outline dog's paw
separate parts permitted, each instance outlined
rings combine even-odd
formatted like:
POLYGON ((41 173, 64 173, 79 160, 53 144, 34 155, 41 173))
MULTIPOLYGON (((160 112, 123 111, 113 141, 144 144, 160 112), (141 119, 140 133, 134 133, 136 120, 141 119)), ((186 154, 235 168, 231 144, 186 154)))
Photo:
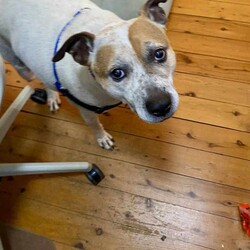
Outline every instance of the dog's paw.
POLYGON ((97 139, 97 141, 100 147, 101 147, 108 150, 113 150, 114 148, 114 141, 111 135, 105 131, 104 132, 101 137, 100 135, 97 139))
POLYGON ((49 89, 49 91, 47 88, 47 94, 48 98, 47 99, 47 103, 51 112, 56 112, 61 107, 59 107, 61 103, 60 97, 58 93, 59 92, 54 91, 49 89))

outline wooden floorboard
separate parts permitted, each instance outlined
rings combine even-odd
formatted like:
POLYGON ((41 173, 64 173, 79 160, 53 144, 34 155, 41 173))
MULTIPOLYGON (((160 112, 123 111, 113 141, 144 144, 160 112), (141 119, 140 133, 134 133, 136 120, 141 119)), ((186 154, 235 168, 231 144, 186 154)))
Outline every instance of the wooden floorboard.
POLYGON ((172 31, 184 33, 194 34, 219 38, 222 38, 232 40, 236 40, 250 42, 250 33, 249 24, 244 23, 240 22, 236 22, 218 19, 213 19, 211 18, 194 16, 178 14, 171 14, 167 27, 168 31, 172 31))
MULTIPOLYGON (((71 250, 75 249, 94 250, 203 250, 207 249, 218 250, 250 250, 250 239, 242 230, 238 208, 239 204, 250 201, 250 84, 250 2, 246 0, 175 0, 168 24, 168 33, 177 56, 177 68, 175 76, 175 84, 180 97, 180 106, 174 117, 160 124, 147 124, 142 121, 124 105, 100 116, 103 125, 113 136, 116 142, 114 151, 106 151, 98 147, 94 137, 89 128, 83 122, 77 110, 62 97, 62 105, 60 111, 55 114, 50 113, 47 107, 28 101, 18 116, 0 147, 0 162, 56 162, 87 161, 97 163, 107 176, 97 187, 90 184, 83 174, 39 175, 35 176, 7 177, 0 180, 0 221, 47 238, 53 241, 57 250, 71 250)), ((6 110, 27 83, 15 71, 7 62, 6 71, 7 84, 1 114, 6 110)), ((29 84, 34 87, 42 87, 41 83, 37 79, 29 84)))
POLYGON ((213 0, 211 1, 219 2, 230 3, 244 5, 250 5, 250 2, 247 0, 213 0))
POLYGON ((250 8, 250 4, 244 5, 246 4, 239 4, 235 1, 231 3, 227 1, 224 2, 211 0, 197 0, 193 1, 187 0, 175 0, 172 11, 173 13, 182 14, 205 17, 220 19, 225 20, 237 21, 249 23, 250 22, 249 18, 250 8))
POLYGON ((168 34, 171 41, 177 41, 173 45, 174 49, 178 51, 186 52, 204 55, 213 56, 230 59, 232 59, 249 62, 250 58, 250 53, 245 53, 250 50, 250 42, 246 41, 229 40, 229 39, 213 37, 208 35, 205 39, 203 35, 190 34, 172 31, 168 31, 168 34))
POLYGON ((230 59, 216 57, 191 53, 187 52, 181 52, 177 51, 176 54, 178 63, 177 66, 177 72, 195 75, 205 76, 220 79, 230 80, 236 82, 244 82, 249 84, 250 64, 249 62, 237 61, 230 59))

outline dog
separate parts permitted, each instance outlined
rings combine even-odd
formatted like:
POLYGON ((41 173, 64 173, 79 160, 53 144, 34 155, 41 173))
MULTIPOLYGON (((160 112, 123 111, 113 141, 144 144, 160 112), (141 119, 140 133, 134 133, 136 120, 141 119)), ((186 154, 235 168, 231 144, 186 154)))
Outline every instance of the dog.
POLYGON ((51 111, 59 110, 60 100, 58 90, 79 108, 81 114, 86 123, 91 127, 95 134, 99 145, 106 149, 113 149, 114 143, 111 135, 106 132, 99 120, 98 115, 122 103, 127 104, 143 121, 151 123, 159 123, 172 116, 178 107, 178 95, 173 84, 173 75, 176 64, 175 54, 166 35, 165 26, 167 18, 164 10, 160 7, 160 3, 164 3, 168 0, 148 0, 141 9, 137 18, 127 20, 123 20, 113 13, 102 9, 89 0, 21 0, 0 0, 1 15, 0 20, 0 54, 15 67, 19 74, 27 80, 32 80, 35 76, 45 84, 48 103, 51 111))

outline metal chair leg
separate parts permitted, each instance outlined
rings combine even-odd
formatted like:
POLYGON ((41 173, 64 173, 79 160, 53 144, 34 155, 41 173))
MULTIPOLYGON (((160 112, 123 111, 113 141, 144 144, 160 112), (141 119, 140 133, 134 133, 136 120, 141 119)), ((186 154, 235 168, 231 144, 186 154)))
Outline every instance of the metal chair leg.
POLYGON ((100 168, 94 164, 91 164, 87 162, 70 162, 64 163, 60 162, 56 163, 55 162, 51 163, 18 163, 14 164, 10 163, 6 164, 0 164, 0 177, 9 176, 29 175, 36 174, 44 174, 59 173, 80 172, 84 172, 89 180, 95 185, 99 184, 102 180, 104 177, 104 175, 100 168))

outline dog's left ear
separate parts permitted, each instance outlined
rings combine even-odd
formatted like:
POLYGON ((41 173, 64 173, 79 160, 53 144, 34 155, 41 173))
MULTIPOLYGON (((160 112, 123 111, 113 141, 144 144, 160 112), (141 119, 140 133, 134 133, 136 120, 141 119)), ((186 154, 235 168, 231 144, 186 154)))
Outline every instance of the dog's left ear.
POLYGON ((53 62, 57 62, 64 58, 66 52, 72 55, 72 56, 76 62, 80 64, 85 66, 89 64, 89 55, 92 50, 93 52, 94 42, 95 37, 93 34, 86 32, 81 32, 70 37, 57 52, 54 56, 52 60, 53 62))
POLYGON ((167 21, 167 17, 164 11, 159 5, 160 3, 164 3, 168 1, 166 0, 148 0, 141 10, 140 13, 142 16, 145 16, 153 21, 163 25, 165 25, 167 21))

